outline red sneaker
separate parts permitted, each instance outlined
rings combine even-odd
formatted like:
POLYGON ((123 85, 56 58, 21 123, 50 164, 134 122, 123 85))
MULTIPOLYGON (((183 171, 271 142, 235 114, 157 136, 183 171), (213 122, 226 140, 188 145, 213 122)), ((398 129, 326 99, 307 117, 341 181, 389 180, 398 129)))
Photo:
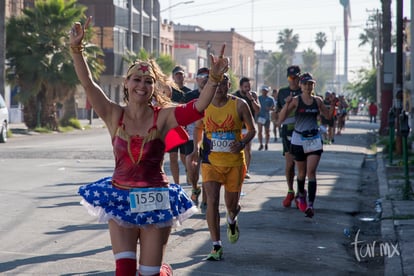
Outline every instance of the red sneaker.
POLYGON ((307 208, 307 199, 306 201, 307 194, 306 189, 303 194, 298 193, 295 199, 295 203, 298 209, 299 209, 303 212, 305 212, 307 208))
POLYGON ((287 207, 291 207, 291 204, 295 197, 294 194, 294 192, 288 192, 285 199, 283 201, 283 206, 287 208, 287 207))

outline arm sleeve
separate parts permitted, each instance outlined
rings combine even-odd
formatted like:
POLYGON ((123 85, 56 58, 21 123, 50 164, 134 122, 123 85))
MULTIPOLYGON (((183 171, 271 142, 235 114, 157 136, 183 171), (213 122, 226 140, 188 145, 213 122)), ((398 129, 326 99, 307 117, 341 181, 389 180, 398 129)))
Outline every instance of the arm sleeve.
POLYGON ((204 117, 204 112, 200 112, 196 109, 195 105, 196 99, 193 100, 185 104, 179 105, 175 108, 175 116, 178 124, 182 126, 185 126, 200 119, 204 117))

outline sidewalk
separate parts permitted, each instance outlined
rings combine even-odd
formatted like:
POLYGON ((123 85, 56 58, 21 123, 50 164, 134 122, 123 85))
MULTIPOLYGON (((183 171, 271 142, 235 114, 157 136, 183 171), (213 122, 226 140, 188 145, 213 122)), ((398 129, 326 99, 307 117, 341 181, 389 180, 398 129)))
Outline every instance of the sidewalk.
MULTIPOLYGON (((12 131, 13 135, 20 135, 37 134, 36 132, 30 131, 28 129, 24 122, 19 122, 21 123, 10 123, 8 127, 11 131, 12 131)), ((86 119, 79 120, 80 124, 85 128, 100 128, 105 127, 105 125, 103 121, 99 118, 94 118, 90 124, 90 121, 86 119)))
MULTIPOLYGON (((382 201, 382 206, 383 210, 382 215, 381 228, 382 236, 384 241, 390 241, 391 246, 388 257, 384 257, 385 267, 384 275, 414 275, 414 204, 413 200, 402 200, 402 188, 405 183, 403 167, 389 166, 389 160, 385 159, 383 153, 377 155, 378 167, 377 171, 379 182, 380 194, 382 201)), ((410 179, 410 183, 413 190, 414 170, 412 166, 409 169, 410 179)))

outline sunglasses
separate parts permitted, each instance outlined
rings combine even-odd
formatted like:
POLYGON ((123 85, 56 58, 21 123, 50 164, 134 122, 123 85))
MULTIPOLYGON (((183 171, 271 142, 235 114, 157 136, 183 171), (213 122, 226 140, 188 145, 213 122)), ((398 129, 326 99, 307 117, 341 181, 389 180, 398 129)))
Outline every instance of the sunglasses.
POLYGON ((201 79, 208 78, 209 75, 207 74, 200 74, 196 76, 197 78, 201 79))
POLYGON ((298 76, 288 76, 288 81, 292 81, 298 79, 298 76))

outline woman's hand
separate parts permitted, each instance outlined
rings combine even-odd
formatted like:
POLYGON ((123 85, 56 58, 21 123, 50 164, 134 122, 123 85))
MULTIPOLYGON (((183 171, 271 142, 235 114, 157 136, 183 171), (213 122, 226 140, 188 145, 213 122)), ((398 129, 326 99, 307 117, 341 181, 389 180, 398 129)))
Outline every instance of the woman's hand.
POLYGON ((290 95, 285 98, 285 102, 286 104, 290 104, 291 103, 293 99, 293 95, 291 91, 290 95))
POLYGON ((219 57, 216 57, 211 54, 210 55, 211 62, 211 66, 209 74, 209 78, 213 81, 217 83, 221 82, 223 78, 223 74, 227 72, 229 68, 229 58, 223 56, 225 48, 225 44, 223 44, 219 57))
POLYGON ((73 46, 81 46, 83 38, 84 38, 85 30, 89 25, 92 17, 90 16, 89 16, 86 21, 84 26, 79 22, 75 22, 72 27, 70 34, 70 45, 73 46))

